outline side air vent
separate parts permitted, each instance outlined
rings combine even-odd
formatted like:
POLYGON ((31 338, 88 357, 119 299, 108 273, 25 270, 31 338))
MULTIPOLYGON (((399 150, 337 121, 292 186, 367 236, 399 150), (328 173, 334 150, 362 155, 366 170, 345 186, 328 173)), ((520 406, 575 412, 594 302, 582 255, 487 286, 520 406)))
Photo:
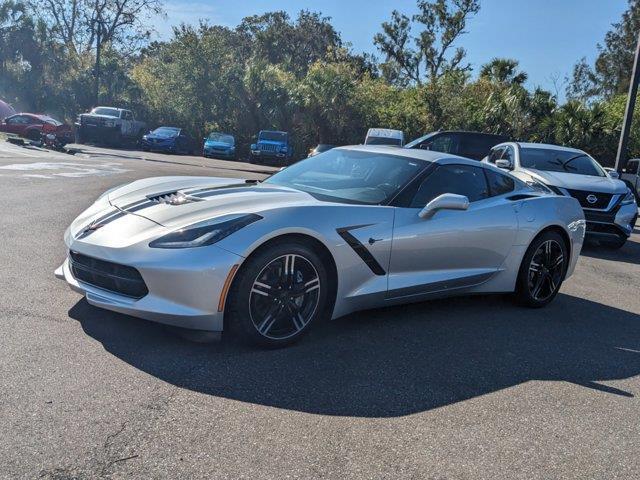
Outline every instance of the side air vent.
POLYGON ((535 198, 539 196, 537 195, 523 194, 518 194, 507 197, 507 200, 513 201, 526 200, 524 199, 535 198))
POLYGON ((175 191, 153 196, 147 196, 148 200, 157 203, 172 205, 180 205, 202 200, 190 197, 179 191, 175 191))

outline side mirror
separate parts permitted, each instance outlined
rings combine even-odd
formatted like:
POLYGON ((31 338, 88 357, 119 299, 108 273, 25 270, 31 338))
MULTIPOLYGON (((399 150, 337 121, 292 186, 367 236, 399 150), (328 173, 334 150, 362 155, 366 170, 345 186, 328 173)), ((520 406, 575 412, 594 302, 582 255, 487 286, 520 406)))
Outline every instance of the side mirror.
POLYGON ((604 169, 607 173, 610 178, 615 179, 619 179, 620 177, 619 173, 613 168, 609 168, 605 167, 604 169))
POLYGON ((445 193, 433 199, 419 212, 418 216, 423 219, 428 219, 434 216, 437 211, 442 210, 467 210, 469 206, 469 201, 466 196, 449 193, 445 193))
POLYGON ((511 161, 510 160, 502 159, 498 159, 495 163, 496 167, 503 169, 513 170, 513 165, 511 161))

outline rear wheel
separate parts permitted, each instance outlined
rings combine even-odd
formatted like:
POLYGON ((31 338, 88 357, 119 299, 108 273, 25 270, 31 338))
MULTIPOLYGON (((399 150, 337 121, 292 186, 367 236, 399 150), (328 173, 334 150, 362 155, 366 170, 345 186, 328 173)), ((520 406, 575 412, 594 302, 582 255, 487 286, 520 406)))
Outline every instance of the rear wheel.
POLYGON ((516 296, 521 303, 527 306, 535 308, 543 307, 552 301, 558 293, 565 276, 569 259, 568 251, 564 240, 558 232, 548 231, 536 237, 527 250, 523 259, 518 276, 516 292, 516 296))
POLYGON ((248 259, 236 278, 234 286, 229 294, 229 317, 231 329, 251 343, 270 348, 282 347, 295 342, 308 332, 311 325, 325 310, 327 294, 327 272, 319 256, 303 242, 287 242, 260 252, 248 259))

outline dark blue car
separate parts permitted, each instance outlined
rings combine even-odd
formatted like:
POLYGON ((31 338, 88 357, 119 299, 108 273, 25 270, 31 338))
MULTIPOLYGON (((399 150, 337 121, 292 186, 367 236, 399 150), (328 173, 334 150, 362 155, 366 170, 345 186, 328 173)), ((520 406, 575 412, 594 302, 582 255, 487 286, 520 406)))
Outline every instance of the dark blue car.
POLYGON ((195 144, 192 138, 181 129, 176 127, 168 127, 164 126, 155 129, 142 137, 141 146, 144 151, 153 151, 180 154, 178 153, 193 154, 195 150, 195 144))
POLYGON ((236 150, 235 139, 232 135, 216 132, 212 132, 204 141, 203 152, 204 157, 211 158, 219 158, 236 159, 236 150))

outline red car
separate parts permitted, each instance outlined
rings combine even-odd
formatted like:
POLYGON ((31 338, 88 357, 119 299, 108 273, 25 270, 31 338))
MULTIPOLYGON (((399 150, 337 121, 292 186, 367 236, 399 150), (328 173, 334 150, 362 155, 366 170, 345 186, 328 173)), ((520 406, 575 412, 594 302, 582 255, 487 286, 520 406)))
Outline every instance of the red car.
POLYGON ((54 134, 62 144, 73 143, 73 132, 71 127, 49 116, 41 114, 19 113, 5 118, 0 124, 0 131, 15 134, 24 138, 35 141, 41 140, 41 134, 54 134))

